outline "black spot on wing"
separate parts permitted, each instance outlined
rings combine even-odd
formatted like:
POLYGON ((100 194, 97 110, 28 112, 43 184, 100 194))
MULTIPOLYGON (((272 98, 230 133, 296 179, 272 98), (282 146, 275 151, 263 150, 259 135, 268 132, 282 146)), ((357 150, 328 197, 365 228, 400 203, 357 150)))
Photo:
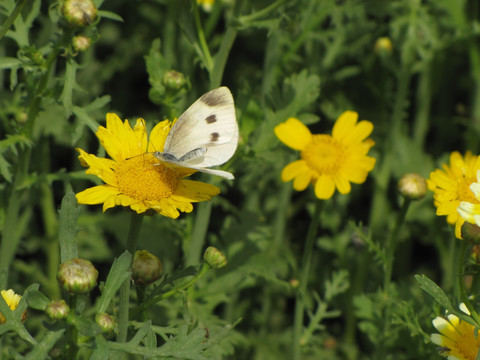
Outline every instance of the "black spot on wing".
POLYGON ((211 114, 213 115, 209 115, 206 119, 205 117, 205 121, 209 124, 215 123, 217 121, 216 116, 215 114, 211 114))
POLYGON ((227 98, 222 94, 215 90, 213 90, 203 95, 199 100, 205 104, 211 107, 214 107, 228 102, 228 98, 227 98))
POLYGON ((215 133, 211 133, 210 136, 210 142, 217 142, 220 136, 218 132, 213 132, 215 133))

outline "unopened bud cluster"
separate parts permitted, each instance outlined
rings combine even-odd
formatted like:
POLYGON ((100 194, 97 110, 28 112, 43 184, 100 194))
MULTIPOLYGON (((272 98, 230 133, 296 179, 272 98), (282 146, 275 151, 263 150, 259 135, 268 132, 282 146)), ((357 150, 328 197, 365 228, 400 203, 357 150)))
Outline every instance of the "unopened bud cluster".
POLYGON ((154 255, 145 250, 136 251, 132 265, 132 272, 131 277, 135 285, 144 286, 152 283, 159 279, 163 271, 163 267, 161 261, 154 255))
POLYGON ((227 260, 224 254, 214 247, 208 247, 205 252, 204 255, 204 261, 214 269, 219 269, 227 265, 227 260))
POLYGON ((87 27, 96 19, 97 15, 97 9, 95 5, 92 0, 65 0, 62 7, 62 13, 67 24, 72 27, 87 27))
POLYGON ((96 285, 98 276, 98 272, 90 261, 83 259, 73 258, 60 265, 57 275, 57 279, 59 282, 68 293, 77 294, 82 294, 89 293, 96 285))
POLYGON ((115 317, 106 313, 98 313, 95 317, 96 324, 99 325, 103 332, 110 333, 114 331, 116 327, 116 322, 115 317))
POLYGON ((48 305, 45 311, 48 317, 53 320, 58 320, 65 319, 68 315, 70 311, 70 307, 68 305, 65 301, 66 300, 57 300, 55 301, 51 301, 48 305))
POLYGON ((427 190, 427 186, 426 181, 421 175, 414 173, 410 173, 402 176, 398 184, 398 188, 400 193, 406 198, 413 200, 422 199, 425 195, 427 190))

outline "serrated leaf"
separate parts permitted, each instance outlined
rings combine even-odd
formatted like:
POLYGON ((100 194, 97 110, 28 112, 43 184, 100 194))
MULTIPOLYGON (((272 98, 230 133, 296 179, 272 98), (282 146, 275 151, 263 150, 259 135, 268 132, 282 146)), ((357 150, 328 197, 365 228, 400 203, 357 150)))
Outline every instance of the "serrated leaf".
POLYGON ((100 335, 95 338, 95 349, 90 357, 90 360, 101 360, 108 359, 109 353, 109 348, 108 343, 104 337, 100 335))
POLYGON ((105 312, 116 293, 120 287, 130 276, 131 272, 129 271, 132 259, 132 256, 129 252, 125 251, 119 258, 114 260, 110 271, 102 291, 102 294, 98 302, 97 312, 100 313, 105 312))
POLYGON ((10 171, 10 165, 2 155, 0 153, 0 173, 3 177, 8 183, 11 183, 12 179, 12 174, 10 171))
POLYGON ((78 246, 76 236, 78 231, 77 222, 80 210, 77 206, 77 201, 74 193, 70 191, 63 197, 60 210, 59 211, 59 235, 60 257, 61 264, 70 259, 78 257, 78 246))

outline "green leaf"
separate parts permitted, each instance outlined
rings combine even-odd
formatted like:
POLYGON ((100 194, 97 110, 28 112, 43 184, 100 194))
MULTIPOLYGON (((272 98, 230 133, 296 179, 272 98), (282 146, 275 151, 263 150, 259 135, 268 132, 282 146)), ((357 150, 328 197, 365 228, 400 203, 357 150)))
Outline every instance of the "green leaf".
POLYGON ((76 81, 76 72, 79 66, 72 58, 67 61, 66 67, 64 85, 63 91, 59 99, 63 105, 67 116, 69 116, 72 114, 73 100, 73 90, 75 89, 79 90, 80 88, 76 81))
POLYGON ((11 69, 20 67, 22 64, 22 62, 16 58, 10 57, 0 57, 0 69, 11 69))
POLYGON ((8 163, 4 157, 3 157, 0 152, 0 173, 8 183, 11 183, 12 179, 12 174, 10 171, 10 163, 8 163))
POLYGON ((101 17, 110 19, 115 21, 124 22, 123 18, 119 15, 111 11, 99 10, 97 14, 101 17))
POLYGON ((38 310, 44 311, 50 302, 50 299, 46 297, 43 293, 37 290, 32 290, 26 295, 25 296, 29 307, 38 310))
POLYGON ((68 316, 67 321, 69 324, 74 326, 80 333, 86 336, 92 337, 97 335, 102 332, 101 328, 91 319, 84 316, 78 315, 72 312, 68 316))
POLYGON ((131 272, 129 271, 132 260, 132 255, 126 250, 119 258, 114 260, 110 271, 102 291, 102 294, 98 302, 97 309, 98 313, 106 312, 107 309, 114 296, 120 287, 130 276, 131 272))
POLYGON ((25 360, 35 360, 46 359, 50 358, 49 355, 50 350, 51 350, 63 334, 66 329, 62 329, 57 331, 49 331, 42 339, 33 349, 28 355, 23 358, 25 360))
POLYGON ((109 353, 109 348, 108 343, 104 337, 100 335, 95 338, 95 349, 92 354, 90 358, 90 360, 101 360, 108 359, 109 353))
POLYGON ((70 191, 66 194, 62 200, 61 208, 59 211, 59 233, 60 259, 61 263, 63 263, 70 259, 78 257, 78 246, 76 236, 78 231, 77 222, 80 210, 77 206, 77 201, 74 193, 70 191))
POLYGON ((457 313, 457 311, 452 304, 447 296, 439 286, 425 275, 415 275, 415 278, 420 285, 421 288, 426 292, 437 302, 444 308, 449 312, 453 313, 457 313))

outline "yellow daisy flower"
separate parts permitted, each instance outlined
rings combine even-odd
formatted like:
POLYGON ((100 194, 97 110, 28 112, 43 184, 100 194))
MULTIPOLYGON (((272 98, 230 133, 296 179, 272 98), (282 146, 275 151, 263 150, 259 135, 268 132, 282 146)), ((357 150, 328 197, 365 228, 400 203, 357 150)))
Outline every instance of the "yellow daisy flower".
MULTIPOLYGON (((477 329, 469 323, 461 320, 456 316, 450 313, 446 318, 438 317, 433 320, 433 324, 440 334, 431 334, 431 341, 440 347, 439 351, 442 356, 446 357, 450 360, 475 360, 480 347, 480 337, 477 336, 477 329)), ((464 304, 460 304, 460 308, 469 315, 469 313, 464 304)))
MULTIPOLYGON (((21 299, 21 296, 15 293, 13 290, 9 289, 10 290, 3 290, 2 289, 1 294, 3 298, 12 311, 16 309, 21 299)), ((4 323, 6 320, 4 316, 0 313, 0 324, 4 323)))
POLYGON ((344 195, 351 191, 351 182, 359 184, 365 182, 367 175, 374 167, 376 159, 367 155, 369 149, 375 145, 374 141, 368 137, 373 129, 373 123, 363 120, 357 123, 358 113, 351 111, 345 111, 337 120, 333 128, 332 135, 320 134, 312 134, 306 126, 296 118, 290 118, 285 122, 275 127, 274 131, 278 138, 286 145, 301 152, 301 159, 288 164, 283 170, 281 176, 282 180, 286 182, 293 179, 293 186, 295 190, 300 191, 305 190, 309 183, 313 183, 316 196, 320 199, 328 199, 332 197, 336 189, 344 195))
POLYGON ((461 228, 465 221, 463 217, 458 214, 457 210, 461 202, 468 202, 474 204, 480 204, 470 189, 470 185, 476 181, 477 170, 480 170, 480 158, 467 152, 463 158, 459 152, 453 152, 450 156, 450 165, 443 164, 443 169, 437 169, 430 173, 430 177, 427 181, 428 188, 434 193, 434 204, 437 209, 436 216, 447 216, 447 222, 451 225, 455 225, 455 236, 460 239, 462 238, 461 233, 461 228))
POLYGON ((215 186, 196 181, 183 179, 196 171, 167 163, 161 162, 153 156, 152 152, 163 148, 167 135, 170 130, 172 123, 167 120, 160 122, 152 130, 148 141, 144 119, 138 119, 133 130, 128 121, 122 122, 117 115, 110 112, 107 116, 106 127, 100 126, 96 133, 98 139, 112 159, 99 158, 77 147, 82 165, 90 167, 85 173, 96 175, 107 184, 91 187, 75 195, 79 203, 92 205, 103 203, 103 212, 116 205, 127 206, 141 214, 151 208, 162 215, 172 218, 177 218, 180 212, 191 212, 193 208, 191 203, 209 200, 221 191, 215 186))

